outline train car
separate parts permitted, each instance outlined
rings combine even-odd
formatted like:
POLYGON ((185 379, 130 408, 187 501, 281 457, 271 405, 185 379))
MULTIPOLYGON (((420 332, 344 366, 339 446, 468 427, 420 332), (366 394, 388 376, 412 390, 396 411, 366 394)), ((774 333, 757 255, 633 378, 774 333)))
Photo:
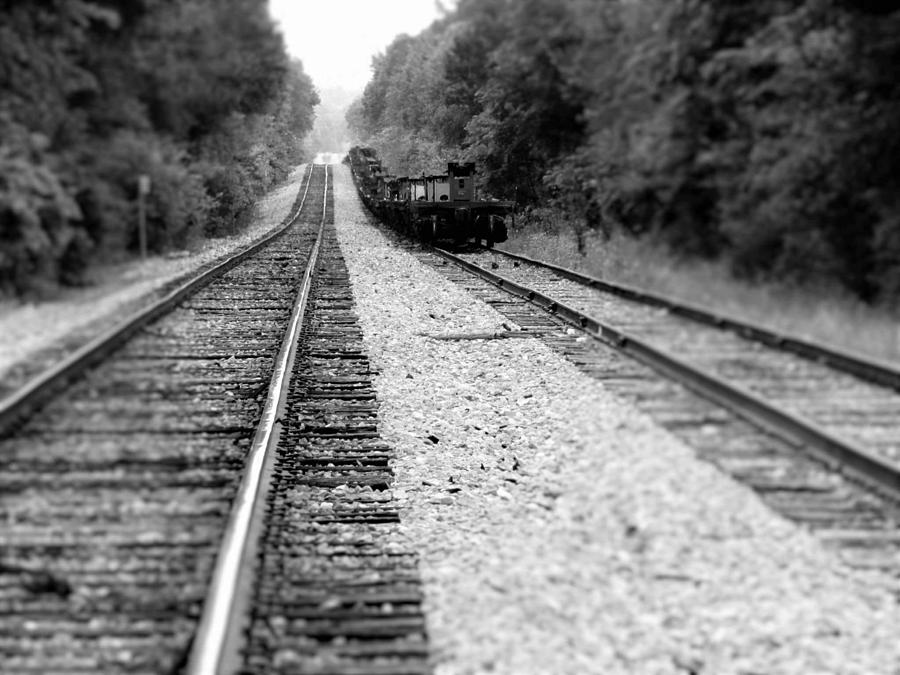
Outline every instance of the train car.
POLYGON ((386 174, 375 152, 370 148, 353 147, 349 152, 348 159, 356 186, 364 203, 374 215, 396 230, 426 242, 440 241, 460 244, 470 240, 484 241, 487 246, 507 240, 507 219, 513 215, 514 202, 478 199, 475 187, 475 163, 449 163, 447 173, 442 175, 394 176, 386 174))

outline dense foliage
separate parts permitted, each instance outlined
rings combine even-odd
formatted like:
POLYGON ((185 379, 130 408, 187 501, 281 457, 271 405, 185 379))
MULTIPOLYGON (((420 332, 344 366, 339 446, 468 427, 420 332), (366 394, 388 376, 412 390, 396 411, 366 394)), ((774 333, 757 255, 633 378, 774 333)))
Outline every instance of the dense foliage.
POLYGON ((374 63, 373 79, 347 119, 359 135, 379 149, 388 163, 403 173, 438 169, 444 160, 461 156, 479 162, 485 189, 497 196, 517 199, 533 213, 545 212, 548 203, 579 231, 618 229, 660 239, 684 256, 727 257, 738 275, 838 282, 866 299, 900 297, 900 82, 894 69, 900 61, 900 4, 895 0, 761 0, 751 3, 740 0, 461 0, 455 9, 417 37, 401 36, 374 63))
POLYGON ((300 160, 300 138, 311 129, 317 94, 299 62, 290 62, 263 0, 40 0, 26 3, 0 0, 0 292, 24 293, 59 283, 81 283, 86 266, 98 258, 117 259, 135 249, 137 241, 135 196, 138 175, 149 175, 152 189, 147 202, 149 245, 154 252, 186 244, 196 237, 232 232, 257 196, 300 160))

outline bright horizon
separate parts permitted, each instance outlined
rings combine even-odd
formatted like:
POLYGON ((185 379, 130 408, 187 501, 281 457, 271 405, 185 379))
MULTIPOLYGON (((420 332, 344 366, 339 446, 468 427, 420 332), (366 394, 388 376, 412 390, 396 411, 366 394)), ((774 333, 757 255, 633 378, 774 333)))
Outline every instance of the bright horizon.
POLYGON ((372 56, 382 52, 400 33, 417 34, 441 15, 435 0, 327 0, 315 3, 293 0, 269 0, 270 12, 282 32, 289 53, 302 61, 305 70, 312 78, 317 89, 341 88, 360 93, 370 78, 372 56))

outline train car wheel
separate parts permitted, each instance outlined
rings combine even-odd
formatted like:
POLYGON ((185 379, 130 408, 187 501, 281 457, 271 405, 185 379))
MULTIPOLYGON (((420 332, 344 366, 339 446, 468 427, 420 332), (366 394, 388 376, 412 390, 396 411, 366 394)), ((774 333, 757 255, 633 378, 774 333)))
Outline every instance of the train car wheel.
POLYGON ((490 240, 497 243, 506 241, 508 237, 508 233, 505 221, 501 218, 494 216, 491 218, 490 231, 490 240))
POLYGON ((430 220, 419 219, 415 225, 415 233, 417 238, 421 241, 426 243, 431 240, 432 226, 430 220))

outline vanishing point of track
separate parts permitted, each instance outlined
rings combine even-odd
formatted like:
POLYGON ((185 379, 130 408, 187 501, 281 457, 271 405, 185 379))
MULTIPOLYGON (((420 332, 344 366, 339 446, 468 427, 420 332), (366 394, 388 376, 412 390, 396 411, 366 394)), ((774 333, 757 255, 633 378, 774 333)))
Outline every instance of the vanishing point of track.
POLYGON ((195 674, 296 672, 329 674, 420 675, 430 672, 416 555, 404 547, 399 532, 399 512, 391 494, 393 450, 381 440, 377 427, 377 400, 355 313, 349 277, 332 224, 333 207, 326 201, 320 232, 276 367, 275 376, 216 565, 213 582, 187 668, 195 674))

